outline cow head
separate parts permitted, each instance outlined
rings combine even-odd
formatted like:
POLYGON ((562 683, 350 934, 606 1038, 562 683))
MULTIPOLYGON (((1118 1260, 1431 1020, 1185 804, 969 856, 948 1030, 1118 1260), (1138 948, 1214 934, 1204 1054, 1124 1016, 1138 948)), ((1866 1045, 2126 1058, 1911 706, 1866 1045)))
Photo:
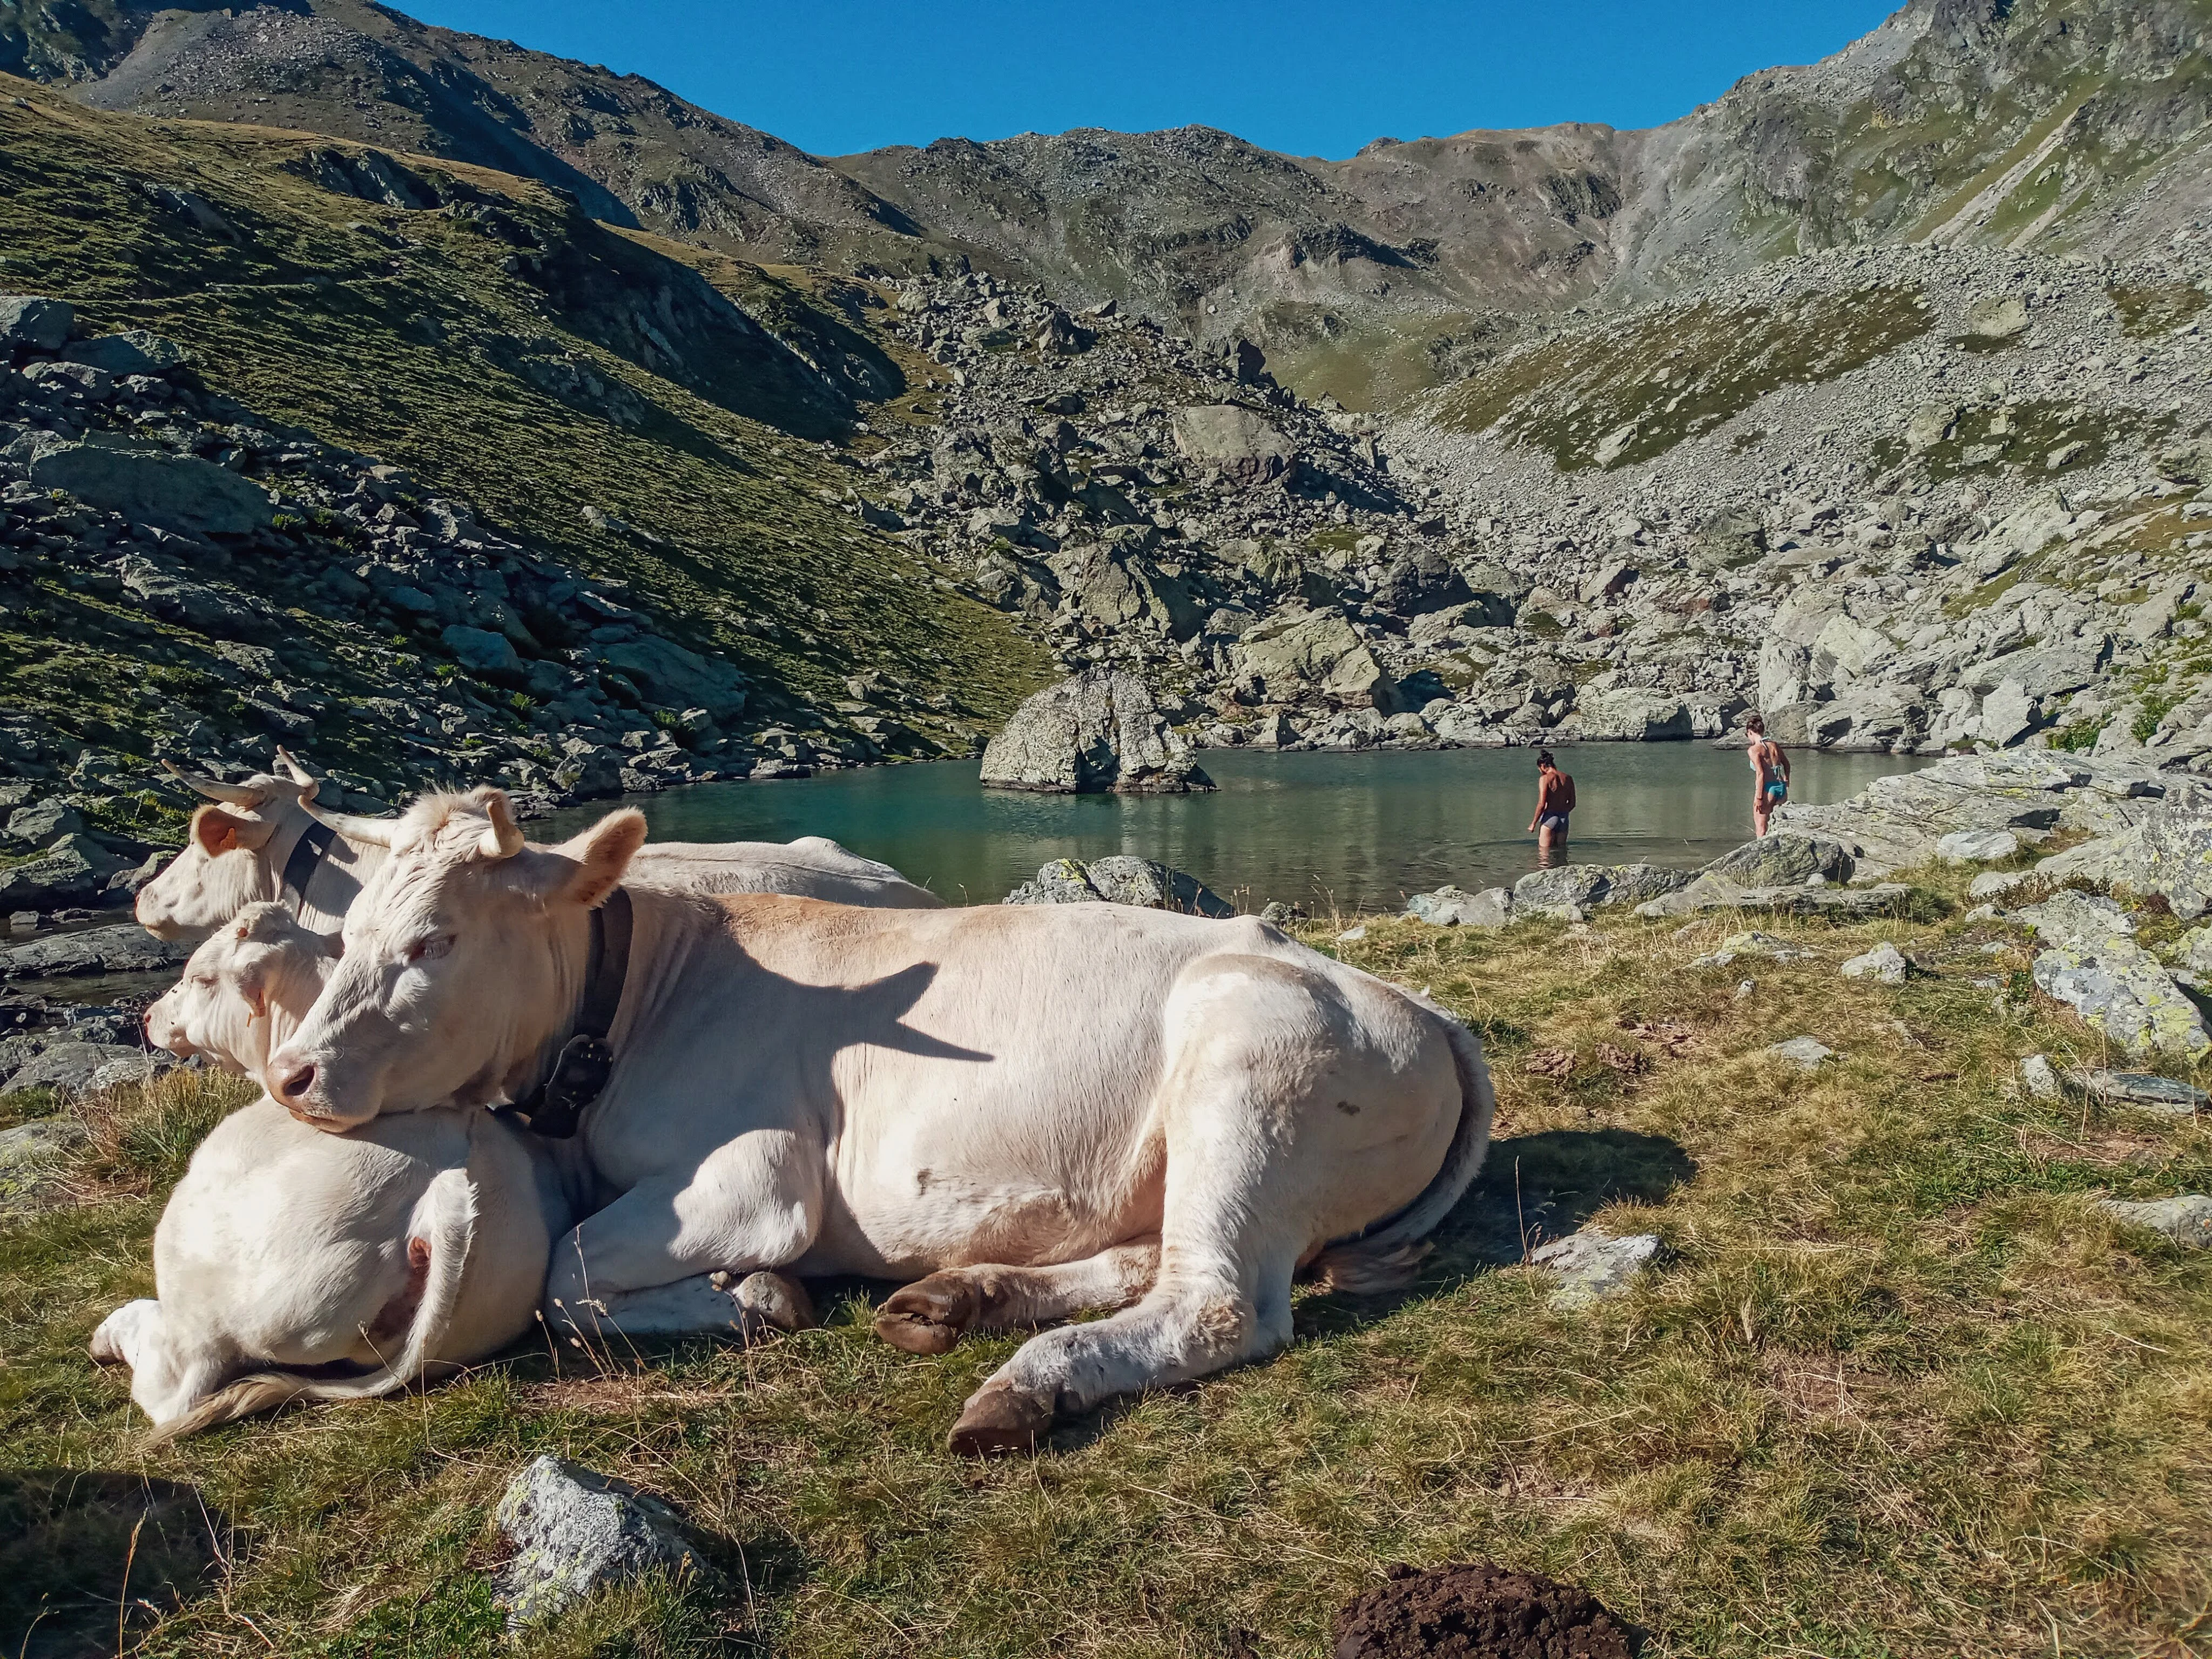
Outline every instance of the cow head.
POLYGON ((467 794, 431 795, 379 830, 389 853, 344 919, 343 954, 304 1023, 267 1064, 271 1093, 304 1122, 335 1130, 365 1122, 381 1112, 438 1105, 477 1105, 512 1099, 542 1075, 581 996, 589 935, 588 912, 614 890, 646 835, 642 816, 619 811, 560 847, 526 847, 504 792, 482 787, 467 794))
POLYGON ((271 859, 272 844, 289 846, 310 823, 299 802, 314 786, 295 765, 283 765, 284 776, 258 774, 238 785, 170 767, 171 774, 210 800, 192 816, 185 846, 136 896, 136 914, 140 925, 161 939, 202 938, 233 917, 248 903, 277 897, 283 875, 271 859))
POLYGON ((228 1116, 205 1139, 167 1203, 154 1241, 157 1298, 131 1303, 105 1320, 90 1342, 94 1358, 132 1368, 132 1396, 166 1437, 198 1431, 298 1398, 328 1400, 387 1395, 440 1368, 486 1358, 528 1328, 540 1297, 552 1239, 571 1222, 558 1185, 536 1166, 546 1156, 483 1112, 407 1114, 350 1135, 326 1135, 301 1126, 266 1097, 228 1116))
POLYGON ((297 923, 283 901, 250 903, 194 950, 179 981, 148 1008, 143 1023, 149 1043, 187 1058, 199 1054, 231 1070, 258 1073, 271 1048, 290 1034, 311 1007, 341 947, 336 937, 319 934, 297 923))

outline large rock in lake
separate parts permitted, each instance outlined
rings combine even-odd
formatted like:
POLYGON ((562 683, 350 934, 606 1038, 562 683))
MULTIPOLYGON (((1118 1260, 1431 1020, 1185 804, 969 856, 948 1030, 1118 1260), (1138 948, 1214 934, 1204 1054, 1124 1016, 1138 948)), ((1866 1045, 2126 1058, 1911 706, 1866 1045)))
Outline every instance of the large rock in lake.
POLYGON ((1225 483, 1236 487, 1249 489, 1291 477, 1296 467, 1296 453, 1284 434, 1254 411, 1231 404, 1181 408, 1173 416, 1172 432, 1178 450, 1195 465, 1218 472, 1225 483))
POLYGON ((1094 671, 1071 678, 1028 698, 984 751, 981 781, 988 787, 1051 793, 1185 793, 1214 788, 1212 781, 1196 764, 1184 739, 1169 726, 1141 679, 1124 672, 1094 671))
POLYGON ((119 514, 130 520, 194 535, 242 535, 269 526, 274 517, 271 500, 259 486, 218 465, 193 457, 149 447, 88 441, 48 449, 32 460, 29 482, 40 489, 60 489, 94 507, 119 514))

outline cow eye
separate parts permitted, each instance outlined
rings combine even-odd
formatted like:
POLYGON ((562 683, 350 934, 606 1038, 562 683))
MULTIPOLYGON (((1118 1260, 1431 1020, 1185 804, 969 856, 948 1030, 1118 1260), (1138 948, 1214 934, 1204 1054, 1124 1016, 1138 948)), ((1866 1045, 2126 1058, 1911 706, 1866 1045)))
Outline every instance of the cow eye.
POLYGON ((454 934, 444 933, 419 938, 408 944, 402 951, 402 961, 410 965, 441 957, 449 952, 454 942, 454 934))

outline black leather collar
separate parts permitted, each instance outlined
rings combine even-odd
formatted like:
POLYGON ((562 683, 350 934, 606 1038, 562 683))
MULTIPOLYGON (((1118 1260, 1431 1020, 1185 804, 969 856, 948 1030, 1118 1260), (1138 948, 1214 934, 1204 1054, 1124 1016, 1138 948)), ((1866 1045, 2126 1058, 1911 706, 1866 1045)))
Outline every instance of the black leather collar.
POLYGON ((572 1034, 563 1045, 546 1080, 514 1109, 532 1132, 550 1139, 568 1139, 575 1134, 582 1113, 604 1093, 615 1059, 607 1040, 621 1004, 628 973, 633 925, 632 903, 626 890, 618 885, 601 905, 590 913, 591 938, 584 999, 572 1034))
POLYGON ((295 920, 304 915, 307 890, 337 837, 337 831, 319 821, 312 823, 294 846, 282 873, 280 893, 292 897, 295 920))

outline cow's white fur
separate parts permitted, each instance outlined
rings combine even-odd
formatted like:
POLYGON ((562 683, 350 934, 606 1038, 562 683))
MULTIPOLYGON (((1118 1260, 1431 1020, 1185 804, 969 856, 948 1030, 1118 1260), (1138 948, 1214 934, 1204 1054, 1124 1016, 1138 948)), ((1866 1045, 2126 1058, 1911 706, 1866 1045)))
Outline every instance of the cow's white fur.
MULTIPOLYGON (((139 890, 136 915, 141 925, 161 939, 201 939, 234 917, 246 904, 280 898, 285 866, 313 820, 300 801, 307 786, 286 778, 258 774, 236 787, 258 799, 258 805, 211 804, 195 811, 185 848, 139 890)), ((854 854, 829 838, 808 836, 787 843, 740 842, 717 843, 658 842, 642 850, 633 880, 644 884, 706 892, 789 892, 865 908, 938 908, 944 902, 887 865, 854 854)), ((383 848, 340 838, 330 847, 301 896, 298 919, 313 931, 335 933, 363 884, 386 855, 383 848)))
POLYGON ((281 900, 250 903, 201 943, 188 959, 179 981, 148 1008, 143 1023, 149 1042, 185 1058, 198 1054, 228 1070, 259 1074, 270 1052, 289 1037, 315 1000, 340 948, 337 935, 319 935, 300 924, 281 900))
POLYGON ((542 1246, 570 1223, 579 1205, 552 1153, 479 1112, 399 1114, 350 1136, 333 1137, 298 1124, 266 1097, 224 1119, 197 1151, 155 1234, 157 1298, 130 1303, 104 1321, 90 1342, 94 1358, 131 1367, 133 1399, 164 1431, 185 1432, 290 1399, 362 1397, 387 1392, 440 1367, 495 1351, 527 1328, 543 1279, 542 1246))
MULTIPOLYGON (((544 1296, 555 1318, 635 1334, 697 1328, 705 1275, 767 1267, 928 1279, 921 1305, 886 1316, 931 1324, 946 1274, 1031 1270, 1023 1292, 1042 1307, 1151 1274, 1140 1299, 1114 1316, 1036 1336, 969 1401, 954 1441, 972 1450, 1025 1443, 1055 1415, 1276 1351, 1289 1339, 1292 1272, 1337 1241, 1372 1232, 1330 1255, 1352 1277, 1396 1257, 1437 1222, 1480 1167, 1492 1103, 1476 1040, 1431 1004, 1303 948, 1273 927, 1100 905, 878 913, 771 896, 716 899, 637 889, 631 981, 611 1038, 621 1060, 582 1139, 614 1200, 556 1240, 544 1296)), ((344 954, 307 1019, 268 1066, 294 1114, 335 1129, 414 1105, 465 1108, 520 1096, 542 1077, 581 999, 588 912, 623 877, 644 834, 638 815, 618 812, 561 848, 489 857, 483 795, 419 802, 346 922, 344 954)), ((514 1244, 480 1223, 476 1250, 536 1252, 534 1231, 514 1244)), ((517 1326, 520 1304, 484 1328, 517 1326)))

